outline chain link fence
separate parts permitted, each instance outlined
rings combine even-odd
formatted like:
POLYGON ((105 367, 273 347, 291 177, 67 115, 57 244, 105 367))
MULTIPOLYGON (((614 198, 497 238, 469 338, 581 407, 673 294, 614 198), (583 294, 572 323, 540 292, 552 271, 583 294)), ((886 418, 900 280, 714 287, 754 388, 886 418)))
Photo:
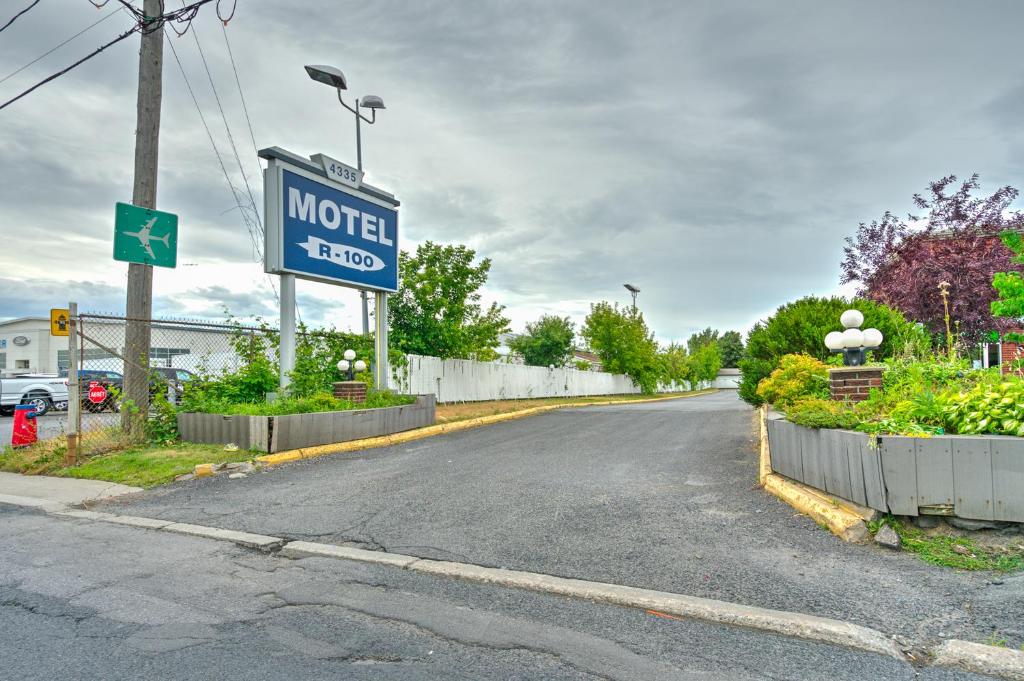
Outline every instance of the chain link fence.
POLYGON ((58 351, 58 368, 66 377, 72 364, 71 351, 76 353, 79 380, 78 399, 81 406, 75 423, 68 423, 68 431, 79 433, 79 456, 88 457, 121 448, 141 438, 141 434, 132 435, 127 420, 141 409, 126 398, 125 377, 133 367, 148 377, 149 405, 145 406, 148 418, 154 416, 165 401, 175 405, 190 382, 200 377, 237 371, 245 361, 239 350, 253 345, 247 342, 256 339, 266 341, 258 345, 273 353, 276 345, 274 329, 183 320, 130 320, 124 317, 81 313, 77 318, 77 341, 74 348, 58 351), (130 324, 142 324, 148 327, 150 338, 149 357, 130 358, 126 350, 126 330, 130 324))

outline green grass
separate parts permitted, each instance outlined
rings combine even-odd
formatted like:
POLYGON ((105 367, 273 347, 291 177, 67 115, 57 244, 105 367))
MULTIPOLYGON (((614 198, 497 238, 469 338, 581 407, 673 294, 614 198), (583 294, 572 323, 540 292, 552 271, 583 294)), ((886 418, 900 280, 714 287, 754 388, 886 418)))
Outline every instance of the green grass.
POLYGON ((972 571, 986 571, 1009 572, 1024 570, 1024 546, 1018 545, 1012 548, 992 547, 981 546, 968 537, 930 536, 913 526, 902 523, 894 518, 890 517, 869 523, 869 528, 873 534, 884 524, 889 524, 900 535, 904 550, 916 554, 921 560, 934 565, 972 571))
POLYGON ((151 487, 172 481, 176 476, 191 472, 195 465, 203 463, 220 463, 250 460, 259 454, 245 450, 228 451, 218 445, 202 445, 187 443, 181 443, 168 446, 139 446, 122 451, 93 458, 77 466, 59 469, 53 474, 64 477, 95 479, 142 487, 151 487))
POLYGON ((260 453, 246 450, 226 451, 223 446, 185 443, 158 446, 146 445, 123 446, 116 451, 93 455, 76 466, 67 468, 62 466, 65 447, 63 438, 55 438, 24 449, 6 449, 0 453, 0 470, 17 473, 102 480, 140 487, 151 487, 172 481, 177 476, 192 471, 197 463, 219 463, 250 460, 260 453))

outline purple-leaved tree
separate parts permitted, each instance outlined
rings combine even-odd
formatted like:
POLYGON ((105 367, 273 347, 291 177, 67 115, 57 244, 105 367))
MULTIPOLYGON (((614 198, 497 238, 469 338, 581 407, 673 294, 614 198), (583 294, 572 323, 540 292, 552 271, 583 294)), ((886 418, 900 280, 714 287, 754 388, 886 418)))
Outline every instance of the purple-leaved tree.
POLYGON ((950 175, 930 184, 928 197, 913 195, 914 204, 924 215, 908 215, 905 221, 887 211, 880 220, 860 224, 855 236, 846 238, 841 283, 858 282, 860 295, 900 310, 910 319, 921 322, 933 333, 945 333, 943 302, 938 289, 941 282, 949 282, 951 315, 964 341, 977 343, 993 331, 1001 332, 1021 326, 1016 320, 992 317, 989 304, 998 297, 992 285, 993 273, 1023 270, 998 236, 1006 230, 1024 230, 1024 213, 1009 209, 1019 191, 1006 185, 985 198, 972 196, 980 187, 977 173, 957 186, 957 176, 950 175))

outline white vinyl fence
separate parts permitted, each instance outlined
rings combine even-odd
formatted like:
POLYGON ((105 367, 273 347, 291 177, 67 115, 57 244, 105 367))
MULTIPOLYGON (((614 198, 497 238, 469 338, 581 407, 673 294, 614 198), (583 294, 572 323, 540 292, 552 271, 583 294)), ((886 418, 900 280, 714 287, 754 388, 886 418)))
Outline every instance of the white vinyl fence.
MULTIPOLYGON (((406 394, 434 394, 438 402, 453 402, 599 395, 632 394, 640 392, 629 377, 624 375, 564 368, 551 369, 524 365, 453 359, 445 360, 429 356, 407 355, 408 366, 396 375, 395 386, 397 391, 406 394)), ((689 389, 688 385, 671 384, 660 387, 662 392, 684 391, 689 389)))

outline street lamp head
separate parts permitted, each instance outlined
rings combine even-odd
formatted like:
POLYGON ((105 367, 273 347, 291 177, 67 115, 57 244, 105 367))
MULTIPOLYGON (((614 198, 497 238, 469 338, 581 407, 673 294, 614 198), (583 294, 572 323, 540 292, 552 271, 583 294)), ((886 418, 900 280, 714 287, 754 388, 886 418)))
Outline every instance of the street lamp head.
POLYGON ((362 108, 375 109, 384 109, 386 108, 381 97, 374 95, 366 95, 360 99, 359 103, 362 108))
POLYGON ((347 372, 350 368, 350 364, 349 360, 342 359, 337 363, 337 367, 339 371, 343 372, 347 372))
POLYGON ((355 371, 359 373, 365 372, 367 369, 367 365, 364 360, 360 359, 355 361, 353 366, 355 371))
POLYGON ((354 360, 356 356, 356 352, 351 349, 346 349, 343 354, 344 359, 349 361, 354 360))
POLYGON ((623 285, 627 290, 634 294, 639 293, 640 289, 632 285, 632 284, 627 283, 623 285))
POLYGON ((347 81, 342 71, 334 67, 323 65, 306 65, 304 68, 311 79, 331 86, 341 90, 347 90, 347 81))

